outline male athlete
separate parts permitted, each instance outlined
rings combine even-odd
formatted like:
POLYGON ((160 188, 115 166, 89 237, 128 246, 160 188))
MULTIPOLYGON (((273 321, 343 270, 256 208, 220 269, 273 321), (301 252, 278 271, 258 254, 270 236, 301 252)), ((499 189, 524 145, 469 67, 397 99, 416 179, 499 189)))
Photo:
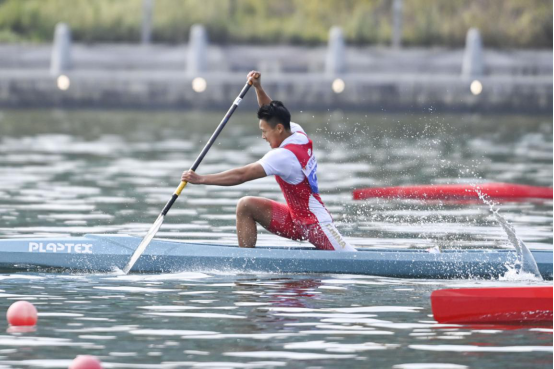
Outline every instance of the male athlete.
POLYGON ((272 149, 257 162, 241 167, 210 175, 201 175, 189 170, 182 173, 182 180, 192 184, 232 186, 271 175, 275 176, 286 200, 286 205, 269 199, 249 196, 239 200, 236 211, 236 223, 239 246, 253 248, 257 241, 257 223, 276 235, 295 240, 307 240, 320 250, 357 251, 341 235, 334 225, 331 216, 320 198, 316 174, 317 164, 313 151, 313 144, 299 124, 290 122, 291 116, 289 112, 281 102, 271 100, 261 86, 261 75, 255 70, 248 74, 247 78, 255 88, 259 106, 258 117, 262 136, 270 145, 272 149))

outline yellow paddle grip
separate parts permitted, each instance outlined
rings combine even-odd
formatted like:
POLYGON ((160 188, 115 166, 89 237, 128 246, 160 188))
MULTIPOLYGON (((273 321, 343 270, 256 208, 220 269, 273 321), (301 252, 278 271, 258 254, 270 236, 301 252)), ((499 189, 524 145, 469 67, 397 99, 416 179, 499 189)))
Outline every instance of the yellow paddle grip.
POLYGON ((182 181, 175 191, 174 194, 176 194, 178 196, 180 195, 182 191, 186 186, 188 182, 184 181, 182 181))

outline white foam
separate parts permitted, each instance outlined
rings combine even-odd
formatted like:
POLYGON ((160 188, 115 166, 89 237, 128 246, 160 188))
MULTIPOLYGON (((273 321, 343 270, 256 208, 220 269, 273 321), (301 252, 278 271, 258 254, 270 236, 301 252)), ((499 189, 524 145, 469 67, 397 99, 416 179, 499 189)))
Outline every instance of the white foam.
POLYGON ((295 313, 302 312, 328 312, 351 313, 381 312, 407 312, 412 313, 422 309, 421 307, 399 306, 368 306, 364 307, 335 308, 315 309, 307 308, 285 307, 262 307, 258 309, 279 312, 295 313))
POLYGON ((196 295, 213 294, 218 293, 218 291, 191 291, 189 292, 180 292, 179 295, 196 295))
POLYGON ((190 302, 192 302, 204 304, 211 304, 211 303, 219 301, 220 300, 190 300, 190 302))
POLYGON ((283 351, 249 351, 247 352, 227 352, 222 355, 229 356, 241 357, 262 358, 277 358, 281 359, 304 360, 311 360, 334 359, 340 359, 353 358, 357 355, 332 355, 328 354, 308 353, 302 353, 283 351))
POLYGON ((110 351, 109 356, 120 357, 133 357, 138 355, 137 353, 133 352, 111 352, 110 351))
POLYGON ((517 270, 513 268, 508 268, 508 271, 503 275, 499 277, 500 282, 501 281, 542 281, 543 279, 536 276, 535 274, 517 270))
POLYGON ((13 274, 11 275, 0 276, 0 280, 17 279, 40 280, 45 278, 43 277, 31 275, 19 274, 13 274))
POLYGON ((485 329, 481 330, 472 330, 473 333, 488 334, 492 334, 501 333, 504 331, 500 330, 485 329))
POLYGON ((370 285, 385 285, 388 283, 380 282, 368 281, 356 279, 332 279, 328 280, 324 280, 321 282, 325 283, 332 284, 351 284, 370 285))
MULTIPOLYGON (((18 366, 25 365, 30 367, 53 368, 68 368, 74 360, 58 359, 60 360, 52 359, 47 359, 41 358, 43 359, 31 360, 9 361, 0 361, 0 364, 14 365, 18 366)), ((0 366, 1 369, 8 368, 12 368, 12 366, 0 366)))
POLYGON ((309 341, 307 342, 297 342, 283 345, 285 349, 315 350, 324 350, 328 352, 351 353, 356 352, 380 350, 394 349, 401 346, 396 344, 386 344, 367 342, 359 344, 346 344, 322 341, 309 341))
POLYGON ((183 351, 185 354, 196 355, 208 355, 211 353, 207 351, 189 350, 185 350, 183 351))
POLYGON ((375 317, 378 315, 368 314, 356 314, 334 313, 277 313, 276 316, 297 317, 327 318, 332 319, 343 319, 341 318, 352 320, 352 319, 356 320, 375 317))
POLYGON ((456 327, 456 325, 452 324, 439 324, 435 322, 427 323, 396 323, 384 320, 367 318, 357 318, 357 314, 345 317, 337 317, 320 320, 324 323, 347 324, 362 324, 367 325, 378 328, 399 329, 415 330, 426 328, 433 328, 456 327))
POLYGON ((246 319, 246 317, 245 316, 233 315, 222 314, 206 313, 145 313, 148 315, 164 316, 179 317, 186 317, 207 318, 230 319, 246 319))
POLYGON ((94 289, 109 290, 115 291, 136 292, 163 292, 180 291, 177 289, 169 289, 151 288, 145 287, 123 286, 115 286, 113 287, 93 287, 94 289))
POLYGON ((79 338, 83 339, 100 340, 112 340, 117 338, 117 336, 111 336, 93 335, 79 335, 79 338))
POLYGON ((196 368, 219 369, 240 369, 238 368, 250 369, 273 368, 279 366, 287 366, 287 363, 283 362, 275 361, 257 361, 249 363, 242 363, 225 361, 225 362, 208 362, 167 362, 164 364, 160 364, 169 369, 189 367, 196 368))
POLYGON ((130 281, 135 282, 165 281, 176 281, 191 280, 211 278, 212 277, 208 275, 203 273, 179 273, 175 274, 163 274, 133 275, 125 275, 125 274, 118 276, 115 278, 105 278, 105 280, 130 281))
POLYGON ((200 335, 196 336, 192 335, 187 336, 183 336, 180 338, 187 339, 193 339, 197 340, 198 339, 211 340, 220 339, 237 338, 252 339, 263 340, 279 338, 284 338, 289 337, 298 336, 298 333, 254 333, 252 334, 224 334, 204 335, 200 335))
POLYGON ((121 325, 123 326, 100 327, 94 327, 75 329, 55 329, 55 331, 60 332, 74 332, 84 333, 115 332, 127 332, 133 330, 135 330, 139 327, 135 325, 121 325))
POLYGON ((531 328, 530 331, 544 332, 549 333, 553 333, 554 331, 553 329, 543 328, 531 328))
POLYGON ((394 332, 387 331, 369 330, 346 330, 320 330, 300 331, 301 334, 316 335, 394 335, 394 332))
POLYGON ((379 312, 400 312, 415 313, 424 308, 419 307, 402 306, 370 306, 366 307, 358 307, 344 308, 326 309, 324 310, 336 312, 351 313, 379 312))
POLYGON ((88 347, 92 345, 92 343, 80 342, 74 342, 68 339, 57 338, 41 337, 30 337, 8 336, 0 336, 0 346, 21 346, 40 347, 49 346, 66 347, 70 346, 83 347, 88 347))
POLYGON ((61 313, 51 312, 52 313, 46 312, 39 312, 38 315, 40 317, 80 317, 84 316, 84 314, 76 313, 67 313, 59 312, 61 313))
POLYGON ((238 308, 235 306, 178 306, 173 305, 169 306, 151 306, 137 307, 140 309, 152 310, 157 311, 172 311, 193 310, 217 309, 222 310, 233 310, 238 308))
POLYGON ((157 329, 137 329, 129 331, 130 334, 136 335, 159 336, 176 336, 199 335, 211 335, 218 334, 218 332, 212 331, 205 331, 183 330, 157 329))
POLYGON ((407 363, 405 364, 399 364, 392 367, 394 369, 465 369, 470 367, 463 365, 456 364, 438 363, 407 363))

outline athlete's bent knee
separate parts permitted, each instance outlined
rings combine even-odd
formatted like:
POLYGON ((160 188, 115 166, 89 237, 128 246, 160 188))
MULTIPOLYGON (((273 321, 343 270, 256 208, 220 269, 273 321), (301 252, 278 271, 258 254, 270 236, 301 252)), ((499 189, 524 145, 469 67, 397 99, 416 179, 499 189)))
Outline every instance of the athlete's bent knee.
POLYGON ((256 200, 256 197, 251 196, 248 196, 241 198, 237 204, 236 210, 236 214, 239 215, 244 215, 251 214, 253 206, 256 200))

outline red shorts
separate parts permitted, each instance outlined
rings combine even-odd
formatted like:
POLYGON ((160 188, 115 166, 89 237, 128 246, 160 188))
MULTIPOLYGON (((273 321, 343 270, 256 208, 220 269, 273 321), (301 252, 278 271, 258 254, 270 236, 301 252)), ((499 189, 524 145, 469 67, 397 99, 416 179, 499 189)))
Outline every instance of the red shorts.
POLYGON ((317 249, 324 250, 349 251, 357 251, 349 243, 344 240, 332 222, 326 223, 316 223, 305 225, 299 222, 293 220, 288 205, 272 201, 272 217, 270 225, 268 229, 271 233, 290 239, 300 241, 308 241, 314 245, 317 249))

